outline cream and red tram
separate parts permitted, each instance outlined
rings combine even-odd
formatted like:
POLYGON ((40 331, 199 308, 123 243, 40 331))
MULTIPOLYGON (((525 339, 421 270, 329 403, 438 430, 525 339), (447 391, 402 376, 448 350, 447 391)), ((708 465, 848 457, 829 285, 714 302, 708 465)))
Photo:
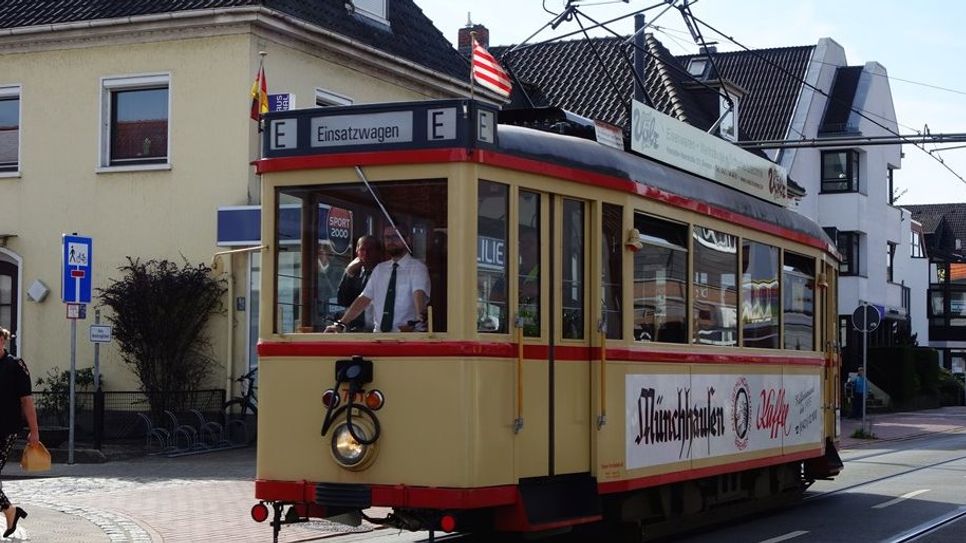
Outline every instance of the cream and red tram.
POLYGON ((469 99, 302 110, 269 114, 265 121, 264 157, 256 163, 262 182, 262 265, 259 355, 260 387, 255 518, 274 512, 274 534, 286 522, 315 517, 357 518, 370 507, 392 508, 390 514, 367 520, 415 530, 536 532, 601 521, 620 524, 636 533, 735 504, 800 495, 812 480, 834 476, 842 466, 836 453, 839 369, 835 348, 837 255, 819 226, 788 209, 663 164, 589 140, 498 123, 498 111, 469 99), (343 313, 333 291, 360 235, 381 233, 391 224, 407 230, 413 256, 427 265, 431 287, 424 331, 322 333, 343 313))

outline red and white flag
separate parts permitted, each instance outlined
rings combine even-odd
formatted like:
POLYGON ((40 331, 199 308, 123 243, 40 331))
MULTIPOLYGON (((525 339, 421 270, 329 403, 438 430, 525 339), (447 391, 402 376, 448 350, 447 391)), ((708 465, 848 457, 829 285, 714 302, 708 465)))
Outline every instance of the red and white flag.
POLYGON ((511 82, 508 75, 493 56, 473 38, 472 61, 472 80, 483 87, 488 89, 508 99, 511 93, 511 82))

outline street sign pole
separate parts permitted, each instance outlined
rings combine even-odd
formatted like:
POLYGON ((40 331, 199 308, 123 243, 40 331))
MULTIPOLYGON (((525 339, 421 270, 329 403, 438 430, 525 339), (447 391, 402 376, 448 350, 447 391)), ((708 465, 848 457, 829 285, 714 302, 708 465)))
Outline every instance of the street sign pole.
POLYGON ((70 368, 69 401, 69 427, 68 450, 68 464, 74 464, 75 432, 75 385, 76 363, 76 319, 70 319, 71 323, 71 335, 70 368))
POLYGON ((868 316, 868 303, 863 300, 863 354, 862 367, 863 371, 862 380, 862 426, 863 432, 867 432, 866 419, 866 399, 868 395, 868 388, 869 384, 867 366, 868 331, 869 327, 868 316))

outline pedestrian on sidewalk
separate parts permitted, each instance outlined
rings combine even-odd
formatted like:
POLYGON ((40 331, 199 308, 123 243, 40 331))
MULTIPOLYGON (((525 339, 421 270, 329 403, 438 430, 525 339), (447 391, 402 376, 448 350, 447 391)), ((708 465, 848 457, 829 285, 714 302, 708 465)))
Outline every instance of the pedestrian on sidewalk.
MULTIPOLYGON (((11 334, 7 329, 0 327, 0 473, 6 463, 11 452, 15 441, 19 438, 25 425, 30 429, 27 438, 29 444, 39 444, 39 431, 36 412, 31 393, 31 385, 30 374, 24 361, 11 355, 6 348, 11 338, 11 334)), ((3 534, 4 539, 13 534, 20 519, 28 517, 26 511, 19 507, 14 507, 3 491, 0 480, 0 509, 4 513, 6 521, 6 529, 3 534)))
POLYGON ((852 394, 851 403, 851 418, 858 419, 862 417, 863 404, 867 386, 867 382, 864 373, 864 367, 859 367, 856 374, 849 378, 849 382, 851 385, 852 394))

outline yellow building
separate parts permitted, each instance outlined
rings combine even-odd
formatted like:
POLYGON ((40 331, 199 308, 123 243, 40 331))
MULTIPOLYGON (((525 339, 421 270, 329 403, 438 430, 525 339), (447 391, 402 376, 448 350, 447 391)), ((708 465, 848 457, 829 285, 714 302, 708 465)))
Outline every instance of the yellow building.
MULTIPOLYGON (((16 332, 15 351, 29 362, 35 380, 55 366, 65 370, 70 364, 70 324, 61 297, 62 233, 92 237, 94 301, 77 327, 77 366, 91 367, 94 349, 87 335, 97 304, 96 290, 109 284, 128 257, 211 263, 213 254, 239 243, 218 239, 218 213, 258 206, 259 185, 250 163, 259 157, 258 123, 250 119, 251 87, 263 53, 268 93, 285 95, 296 108, 359 103, 432 99, 467 95, 468 64, 411 0, 231 0, 95 2, 91 0, 64 0, 54 9, 40 0, 19 2, 0 11, 0 324, 16 332)), ((223 256, 221 265, 231 280, 225 301, 226 315, 213 318, 208 332, 220 364, 208 386, 224 387, 253 363, 257 304, 251 289, 259 260, 241 252, 223 256)), ((139 385, 112 342, 101 349, 100 366, 107 390, 134 390, 139 385)))

